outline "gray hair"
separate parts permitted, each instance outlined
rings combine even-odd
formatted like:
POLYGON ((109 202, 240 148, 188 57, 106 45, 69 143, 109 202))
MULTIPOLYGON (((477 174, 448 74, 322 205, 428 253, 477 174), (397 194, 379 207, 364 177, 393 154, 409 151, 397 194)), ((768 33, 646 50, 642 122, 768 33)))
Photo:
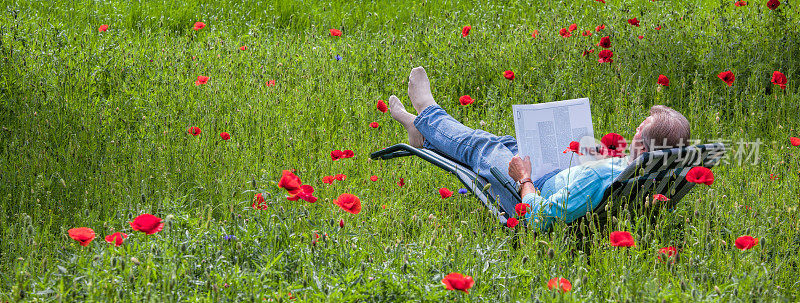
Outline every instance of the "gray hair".
POLYGON ((646 128, 642 130, 642 138, 644 146, 648 151, 688 146, 691 135, 690 125, 687 119, 679 112, 669 107, 662 105, 656 105, 650 108, 651 123, 646 128))

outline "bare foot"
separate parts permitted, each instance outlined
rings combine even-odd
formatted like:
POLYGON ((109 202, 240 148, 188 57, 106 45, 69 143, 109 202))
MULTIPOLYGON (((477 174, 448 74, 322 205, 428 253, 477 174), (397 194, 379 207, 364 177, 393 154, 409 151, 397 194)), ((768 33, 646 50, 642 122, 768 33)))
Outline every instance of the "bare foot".
POLYGON ((401 102, 396 96, 393 95, 388 99, 391 117, 401 123, 407 131, 410 145, 418 148, 422 147, 423 141, 424 138, 414 125, 415 115, 408 113, 401 102))
POLYGON ((418 114, 431 105, 435 105, 436 103, 431 93, 430 84, 427 74, 423 67, 420 66, 412 69, 409 77, 408 94, 411 102, 418 114))

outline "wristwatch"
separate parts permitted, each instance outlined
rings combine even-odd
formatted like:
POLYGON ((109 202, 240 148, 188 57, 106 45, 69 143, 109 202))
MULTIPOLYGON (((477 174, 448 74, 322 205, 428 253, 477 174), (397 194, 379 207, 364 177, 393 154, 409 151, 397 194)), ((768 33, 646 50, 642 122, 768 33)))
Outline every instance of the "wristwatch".
POLYGON ((524 178, 523 178, 517 181, 518 188, 521 189, 522 185, 529 182, 532 184, 533 184, 533 181, 528 177, 524 178))

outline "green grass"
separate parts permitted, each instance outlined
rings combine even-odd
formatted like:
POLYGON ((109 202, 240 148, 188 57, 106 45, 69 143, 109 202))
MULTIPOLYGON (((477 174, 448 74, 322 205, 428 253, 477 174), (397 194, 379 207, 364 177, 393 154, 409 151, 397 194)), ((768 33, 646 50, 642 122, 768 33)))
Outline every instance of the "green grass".
POLYGON ((798 233, 798 150, 788 145, 788 136, 798 136, 800 32, 796 7, 784 3, 777 11, 766 9, 765 0, 734 8, 733 1, 707 1, 701 5, 674 1, 84 1, 57 5, 48 1, 2 1, 0 18, 0 301, 286 301, 290 293, 300 301, 796 301, 798 233), (591 255, 577 250, 562 225, 538 237, 531 232, 498 227, 475 198, 457 196, 441 201, 436 188, 447 187, 456 191, 457 180, 417 159, 368 161, 369 152, 406 140, 401 126, 374 108, 377 100, 405 94, 411 67, 425 66, 431 78, 435 99, 459 121, 497 134, 513 134, 510 105, 590 97, 596 134, 617 132, 630 139, 651 105, 665 104, 682 112, 691 121, 693 134, 701 142, 762 140, 758 164, 732 162, 714 169, 717 180, 711 187, 697 186, 674 211, 662 216, 657 229, 622 218, 611 228, 635 233, 637 248, 610 248, 607 237, 593 238, 591 255), (315 186, 318 203, 290 202, 276 183, 283 169, 295 169, 304 182, 315 186), (151 236, 132 231, 127 222, 143 212, 167 218, 164 231, 151 236), (473 276, 475 283, 469 294, 445 290, 440 280, 451 271, 473 276), (345 191, 360 196, 365 208, 357 215, 345 213, 330 201, 345 191), (95 229, 99 237, 87 248, 68 238, 67 230, 81 225, 95 229), (597 64, 598 50, 594 45, 604 34, 613 37, 614 64, 597 64), (606 30, 587 38, 558 36, 558 29, 577 22, 579 31, 606 24, 606 30), (680 246, 680 257, 675 265, 658 262, 657 249, 665 246, 680 246), (564 295, 547 291, 547 280, 563 275, 575 288, 564 295), (740 251, 732 245, 737 236, 751 235, 761 240, 753 250, 740 251), (132 236, 119 248, 110 247, 101 238, 117 230, 132 236), (256 192, 266 193, 269 209, 254 211, 249 205, 256 192), (354 149, 356 158, 331 162, 331 149, 354 149), (790 78, 785 92, 769 82, 774 70, 790 78), (731 88, 715 76, 732 69, 737 79, 731 88), (322 176, 344 173, 348 180, 324 184, 322 176), (468 107, 458 105, 458 96, 469 94, 477 101, 468 107), (658 74, 668 75, 672 85, 658 91, 658 74), (204 131, 198 138, 187 134, 185 129, 198 125, 204 131), (212 77, 207 85, 194 86, 198 74, 212 77), (459 36, 464 24, 474 27, 467 38, 459 36), (518 75, 512 83, 501 72, 511 69, 518 75), (638 29, 625 23, 634 16, 643 23, 638 29), (312 246, 313 234, 327 234, 326 239, 312 246), (328 28, 343 29, 343 37, 328 35, 328 28), (201 31, 191 30, 195 21, 208 25, 201 31), (588 47, 596 50, 589 58, 580 56, 588 47), (219 132, 230 132, 228 143, 220 140, 219 132), (97 33, 102 23, 110 26, 108 32, 97 33), (238 240, 225 241, 222 236, 234 234, 238 240), (381 128, 371 129, 367 124, 379 121, 381 128))

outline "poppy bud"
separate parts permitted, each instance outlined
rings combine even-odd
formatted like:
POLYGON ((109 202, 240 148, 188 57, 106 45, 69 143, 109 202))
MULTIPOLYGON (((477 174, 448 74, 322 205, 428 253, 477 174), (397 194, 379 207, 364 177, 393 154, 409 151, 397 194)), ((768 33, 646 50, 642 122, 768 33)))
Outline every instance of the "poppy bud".
POLYGON ((139 259, 135 257, 131 257, 131 262, 138 266, 139 264, 140 266, 140 262, 139 259))
POLYGON ((484 192, 488 191, 491 187, 491 183, 488 183, 483 187, 482 192, 484 192))
POLYGON ((552 248, 549 248, 547 254, 550 259, 553 259, 554 257, 554 252, 552 248))
POLYGON ((523 265, 525 265, 528 260, 528 256, 524 256, 522 260, 523 265))
POLYGON ((721 291, 717 285, 715 285, 714 287, 714 291, 718 294, 716 295, 721 295, 721 291))
POLYGON ((462 244, 463 242, 463 238, 461 234, 459 234, 457 238, 457 243, 462 244))
POLYGON ((339 223, 339 227, 342 228, 344 228, 345 223, 344 223, 343 219, 340 219, 339 223))
POLYGON ((242 245, 241 242, 237 242, 237 245, 236 246, 238 250, 241 250, 242 249, 242 245))
POLYGON ((686 285, 684 281, 681 281, 680 284, 681 290, 684 291, 686 290, 686 285))

